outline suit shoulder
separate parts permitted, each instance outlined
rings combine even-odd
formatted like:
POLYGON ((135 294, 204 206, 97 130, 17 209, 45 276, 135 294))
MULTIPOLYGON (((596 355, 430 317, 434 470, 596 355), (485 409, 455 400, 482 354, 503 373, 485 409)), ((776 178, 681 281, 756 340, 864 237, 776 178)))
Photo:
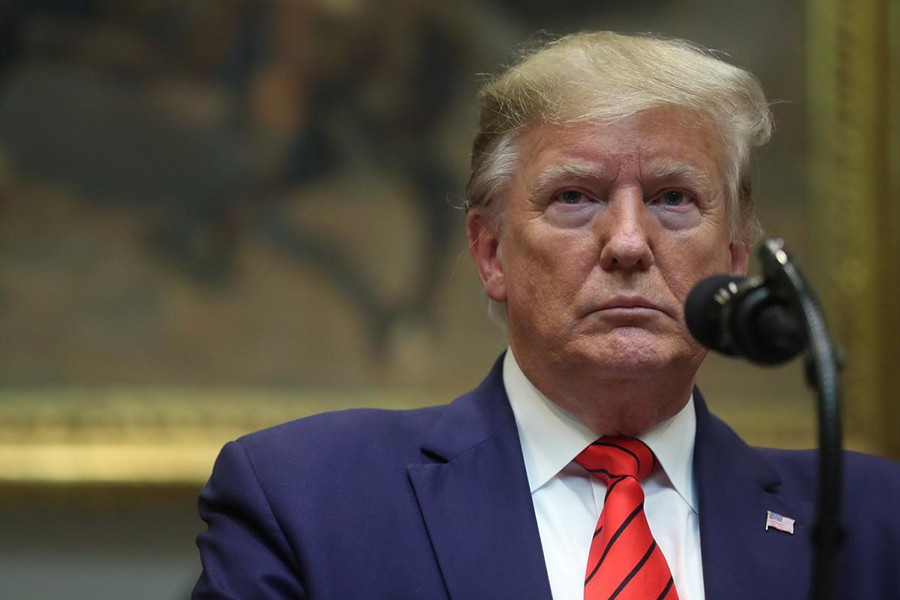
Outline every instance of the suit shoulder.
MULTIPOLYGON (((900 503, 900 463, 881 457, 853 451, 844 451, 843 471, 845 495, 848 499, 882 506, 886 501, 892 504, 900 503)), ((760 453, 774 466, 781 476, 784 485, 794 488, 806 490, 812 493, 818 481, 818 450, 795 450, 759 449, 760 453)))
POLYGON ((419 409, 395 410, 364 408, 327 412, 301 418, 243 436, 236 441, 244 447, 254 464, 260 456, 268 463, 284 460, 296 463, 297 458, 306 463, 311 457, 344 456, 349 455, 366 456, 375 453, 381 455, 418 453, 423 435, 430 429, 431 425, 445 410, 445 405, 419 409))
MULTIPOLYGON (((893 514, 900 500, 900 463, 881 457, 855 452, 846 452, 844 458, 844 466, 845 488, 847 494, 854 494, 854 490, 864 490, 869 503, 878 506, 887 506, 893 514)), ((900 526, 900 520, 893 518, 895 522, 900 526)))
MULTIPOLYGON (((864 475, 881 475, 889 479, 900 479, 900 463, 886 458, 854 451, 844 451, 843 455, 845 471, 859 472, 864 475)), ((788 468, 796 470, 806 470, 816 467, 818 463, 818 450, 792 450, 765 448, 756 449, 778 467, 788 468)))

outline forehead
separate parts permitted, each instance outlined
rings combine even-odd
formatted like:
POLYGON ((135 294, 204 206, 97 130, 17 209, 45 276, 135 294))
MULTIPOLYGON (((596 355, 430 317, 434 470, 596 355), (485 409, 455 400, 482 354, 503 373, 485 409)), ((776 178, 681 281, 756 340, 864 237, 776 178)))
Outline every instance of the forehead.
POLYGON ((723 145, 710 125, 689 117, 684 111, 670 108, 657 108, 609 123, 541 124, 526 132, 519 140, 520 161, 518 175, 527 179, 531 185, 555 176, 588 177, 607 179, 620 177, 655 178, 678 177, 693 179, 719 190, 723 182, 723 145))

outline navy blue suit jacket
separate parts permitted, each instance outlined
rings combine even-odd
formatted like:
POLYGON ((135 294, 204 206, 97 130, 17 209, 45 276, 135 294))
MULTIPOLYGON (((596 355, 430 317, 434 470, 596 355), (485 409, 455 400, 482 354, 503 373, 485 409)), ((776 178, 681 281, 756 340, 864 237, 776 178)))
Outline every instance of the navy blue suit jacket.
MULTIPOLYGON (((253 434, 225 446, 200 497, 200 512, 209 529, 197 538, 204 569, 193 598, 266 599, 295 598, 332 599, 547 599, 551 595, 514 417, 505 394, 499 361, 481 386, 446 406, 409 411, 356 410, 313 416, 253 434)), ((709 413, 701 396, 695 392, 697 423, 695 457, 704 581, 708 600, 807 599, 812 558, 811 531, 816 480, 815 453, 749 448, 730 428, 709 413), (796 519, 794 535, 764 527, 768 510, 796 519)), ((847 534, 842 553, 839 597, 864 600, 900 597, 900 467, 890 461, 849 453, 845 462, 847 534)))

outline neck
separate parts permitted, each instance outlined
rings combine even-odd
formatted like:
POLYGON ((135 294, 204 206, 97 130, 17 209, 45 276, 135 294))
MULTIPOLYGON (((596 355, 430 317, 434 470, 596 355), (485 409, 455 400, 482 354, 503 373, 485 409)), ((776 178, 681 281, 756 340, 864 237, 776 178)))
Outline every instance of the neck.
POLYGON ((574 416, 599 436, 634 436, 645 432, 678 413, 687 403, 691 395, 697 368, 674 367, 655 373, 630 374, 625 377, 607 374, 596 368, 557 368, 545 365, 523 364, 516 355, 517 361, 525 376, 549 399, 574 416))

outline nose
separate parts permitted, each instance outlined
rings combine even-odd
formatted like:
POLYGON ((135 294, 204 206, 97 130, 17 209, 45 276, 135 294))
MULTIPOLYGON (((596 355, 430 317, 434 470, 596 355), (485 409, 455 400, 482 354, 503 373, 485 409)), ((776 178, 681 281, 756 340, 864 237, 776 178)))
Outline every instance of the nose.
POLYGON ((597 222, 598 240, 601 244, 600 265, 605 270, 643 271, 649 269, 654 260, 650 242, 649 228, 653 226, 649 221, 642 195, 637 189, 610 198, 602 216, 597 222))

